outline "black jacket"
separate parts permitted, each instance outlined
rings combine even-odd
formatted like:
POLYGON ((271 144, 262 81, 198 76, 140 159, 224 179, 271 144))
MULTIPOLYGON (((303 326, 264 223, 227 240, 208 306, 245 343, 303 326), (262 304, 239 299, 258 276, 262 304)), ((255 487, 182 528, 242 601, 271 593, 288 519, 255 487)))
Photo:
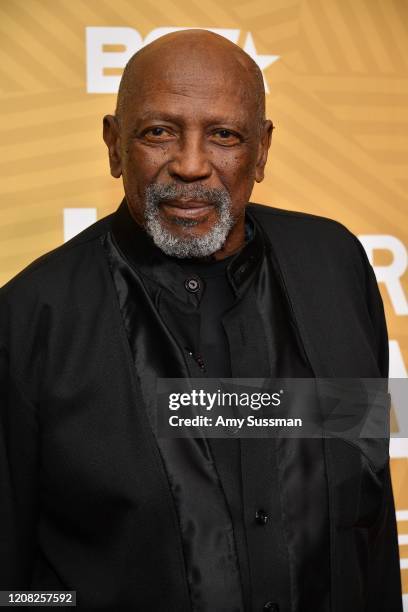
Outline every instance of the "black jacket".
MULTIPOLYGON (((104 246, 118 212, 94 224, 68 243, 34 262, 0 291, 0 589, 77 589, 79 605, 99 607, 124 605, 143 611, 167 610, 177 612, 191 610, 179 525, 170 489, 146 412, 104 246)), ((263 230, 304 351, 316 377, 388 377, 388 346, 383 307, 372 269, 358 240, 340 224, 327 219, 250 204, 248 211, 263 230)), ((361 449, 340 439, 323 440, 329 499, 331 612, 400 612, 402 608, 397 536, 387 447, 380 439, 361 449)), ((288 600, 280 602, 280 612, 307 612, 300 593, 303 587, 292 575, 288 600)), ((253 480, 254 457, 248 456, 247 481, 253 480)), ((153 303, 149 312, 140 310, 141 322, 155 315, 153 303)), ((307 549, 301 562, 307 565, 307 549)), ((160 352, 160 345, 148 349, 160 352)))

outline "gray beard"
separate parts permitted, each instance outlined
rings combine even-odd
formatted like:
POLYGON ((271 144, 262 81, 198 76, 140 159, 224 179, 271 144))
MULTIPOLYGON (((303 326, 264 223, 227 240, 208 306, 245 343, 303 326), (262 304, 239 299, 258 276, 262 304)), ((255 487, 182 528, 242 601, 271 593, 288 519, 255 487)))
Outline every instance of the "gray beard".
MULTIPOLYGON (((186 185, 166 185, 158 183, 152 183, 145 190, 145 208, 144 212, 145 228, 157 247, 161 249, 166 255, 182 258, 196 258, 209 256, 222 248, 235 221, 232 215, 232 205, 230 196, 227 190, 218 188, 205 188, 199 185, 190 186, 186 185), (198 237, 192 235, 183 237, 171 233, 165 226, 160 216, 159 204, 165 201, 183 199, 187 198, 199 200, 214 205, 218 213, 218 221, 204 236, 198 237)), ((199 224, 199 221, 192 219, 180 219, 174 218, 173 223, 186 227, 192 227, 199 224)))

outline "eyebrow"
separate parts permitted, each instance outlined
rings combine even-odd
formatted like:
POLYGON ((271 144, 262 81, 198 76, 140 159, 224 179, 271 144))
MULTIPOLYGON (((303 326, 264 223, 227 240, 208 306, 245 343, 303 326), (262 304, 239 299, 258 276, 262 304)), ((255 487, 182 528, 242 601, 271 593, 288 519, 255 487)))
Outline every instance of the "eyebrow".
POLYGON ((140 121, 157 120, 157 119, 166 121, 171 122, 176 122, 181 120, 181 116, 163 111, 148 111, 142 115, 139 119, 140 121))
MULTIPOLYGON (((139 122, 145 122, 150 120, 163 121, 170 123, 175 123, 182 124, 185 122, 184 118, 176 113, 170 113, 166 111, 148 111, 139 118, 139 122)), ((241 121, 236 117, 216 116, 207 117, 205 123, 210 124, 223 125, 223 124, 236 126, 239 129, 243 130, 245 129, 241 121)))

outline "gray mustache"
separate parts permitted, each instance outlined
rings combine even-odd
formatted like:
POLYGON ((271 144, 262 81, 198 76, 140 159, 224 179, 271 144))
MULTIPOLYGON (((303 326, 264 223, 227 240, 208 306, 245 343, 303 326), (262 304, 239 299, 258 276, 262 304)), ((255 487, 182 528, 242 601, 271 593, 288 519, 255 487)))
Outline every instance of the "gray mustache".
POLYGON ((152 183, 146 189, 146 197, 152 202, 157 204, 161 201, 177 200, 184 199, 195 199, 220 206, 229 202, 230 198, 228 190, 220 188, 208 188, 201 185, 183 185, 152 183))

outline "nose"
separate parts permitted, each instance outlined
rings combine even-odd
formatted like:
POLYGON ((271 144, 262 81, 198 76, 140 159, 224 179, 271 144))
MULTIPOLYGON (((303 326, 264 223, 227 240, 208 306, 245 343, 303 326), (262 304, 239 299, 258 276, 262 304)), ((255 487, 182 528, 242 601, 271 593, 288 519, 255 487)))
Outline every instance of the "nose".
POLYGON ((185 182, 192 182, 208 178, 211 174, 211 165, 206 151, 199 134, 190 133, 185 135, 182 141, 178 143, 168 164, 168 172, 172 178, 185 182))

